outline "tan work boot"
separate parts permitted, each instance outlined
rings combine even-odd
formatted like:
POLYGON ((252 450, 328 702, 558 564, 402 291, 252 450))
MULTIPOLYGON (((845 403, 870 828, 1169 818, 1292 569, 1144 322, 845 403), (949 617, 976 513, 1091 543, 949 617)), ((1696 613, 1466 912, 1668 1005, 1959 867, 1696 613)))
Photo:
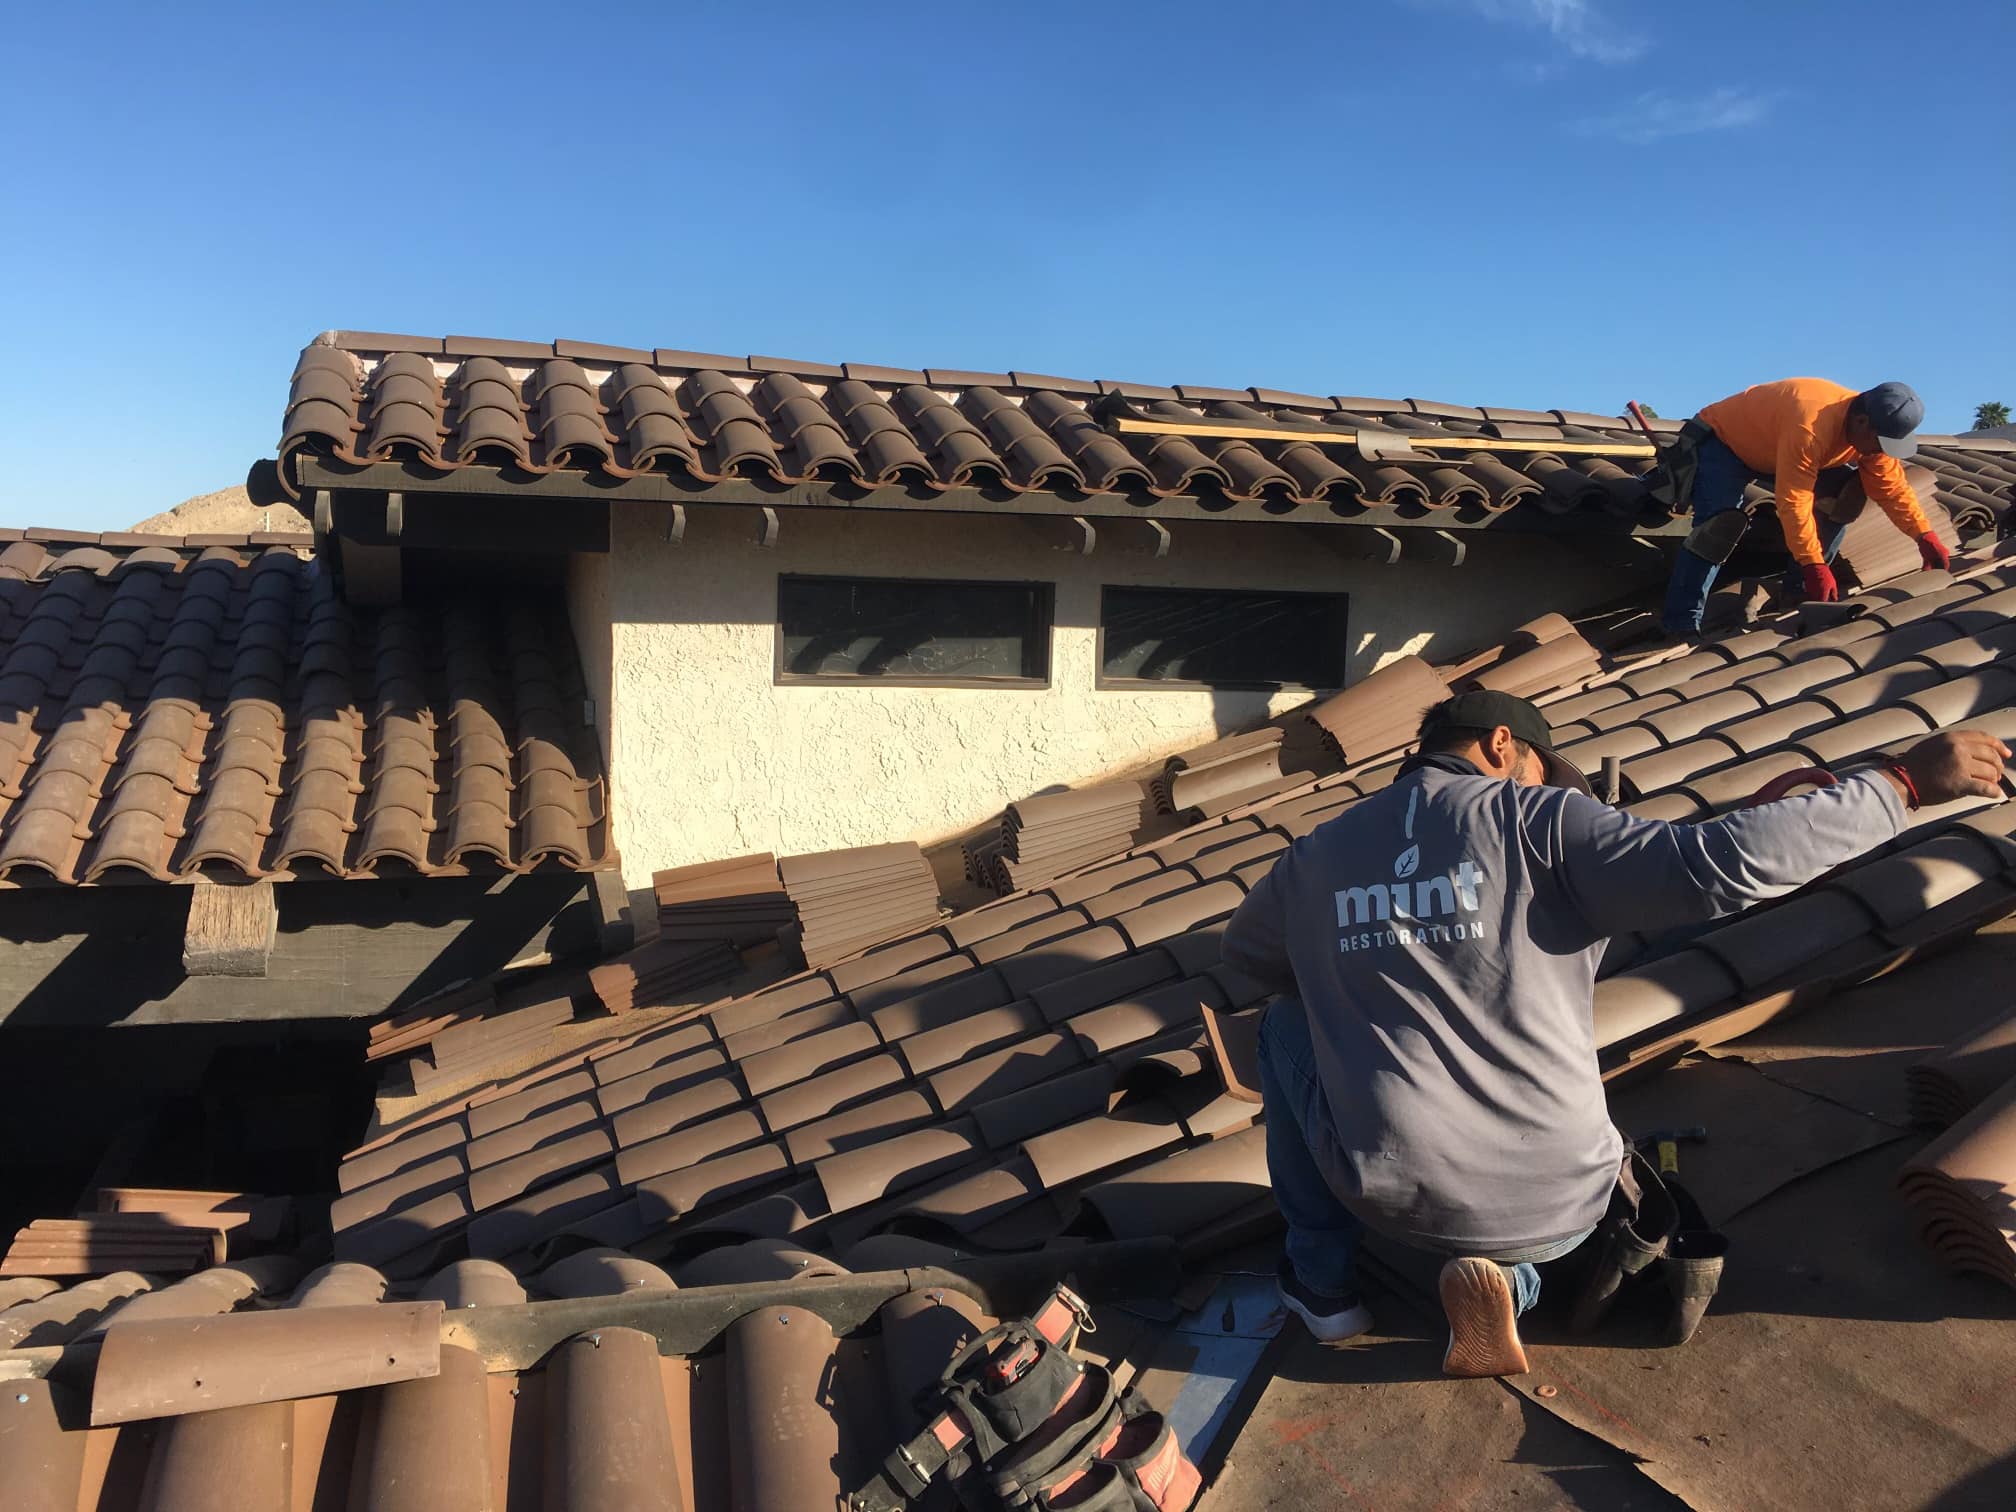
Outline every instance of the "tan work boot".
POLYGON ((1459 1377, 1494 1377, 1525 1374, 1530 1366, 1518 1335, 1514 1300, 1510 1282, 1502 1268, 1486 1258, 1464 1257, 1449 1260, 1440 1271, 1439 1294, 1450 1328, 1450 1338, 1443 1364, 1444 1374, 1459 1377))

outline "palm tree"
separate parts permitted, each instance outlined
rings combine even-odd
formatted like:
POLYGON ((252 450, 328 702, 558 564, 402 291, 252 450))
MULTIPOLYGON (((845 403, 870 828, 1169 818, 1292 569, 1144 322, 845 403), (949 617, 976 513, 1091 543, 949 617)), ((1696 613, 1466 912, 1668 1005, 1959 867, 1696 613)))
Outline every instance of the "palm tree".
POLYGON ((2008 424, 2011 420, 2008 404, 2000 402, 1988 402, 1977 405, 1973 429, 1984 430, 2008 424))

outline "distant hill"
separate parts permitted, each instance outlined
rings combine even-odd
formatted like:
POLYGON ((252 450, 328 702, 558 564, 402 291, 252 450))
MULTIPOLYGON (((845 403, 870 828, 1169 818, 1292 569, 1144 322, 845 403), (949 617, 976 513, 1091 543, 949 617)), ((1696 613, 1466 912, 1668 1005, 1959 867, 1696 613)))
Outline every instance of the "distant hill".
POLYGON ((268 507, 253 504, 245 487, 240 485, 193 497, 130 527, 133 532, 178 535, 268 531, 309 533, 310 521, 298 510, 284 503, 268 507))

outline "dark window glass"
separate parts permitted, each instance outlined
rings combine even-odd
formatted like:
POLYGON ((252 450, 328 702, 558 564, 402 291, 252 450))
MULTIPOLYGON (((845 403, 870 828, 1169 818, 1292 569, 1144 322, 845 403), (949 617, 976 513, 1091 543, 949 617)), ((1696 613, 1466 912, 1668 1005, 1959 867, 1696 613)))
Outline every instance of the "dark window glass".
POLYGON ((826 678, 934 682, 1046 681, 1049 675, 1050 585, 1031 583, 934 581, 785 576, 779 579, 779 679, 826 678))
POLYGON ((1347 644, 1347 595, 1333 594, 1160 589, 1108 586, 1102 592, 1101 682, 1173 682, 1219 686, 1336 688, 1343 686, 1347 644))

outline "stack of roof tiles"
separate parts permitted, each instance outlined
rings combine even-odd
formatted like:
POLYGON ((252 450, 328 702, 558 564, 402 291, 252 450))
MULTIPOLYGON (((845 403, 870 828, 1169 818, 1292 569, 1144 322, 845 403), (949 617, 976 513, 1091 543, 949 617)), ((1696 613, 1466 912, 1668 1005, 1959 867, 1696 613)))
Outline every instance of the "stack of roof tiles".
MULTIPOLYGON (((1638 444, 1643 437, 1621 416, 1183 384, 1167 386, 1011 372, 908 369, 599 345, 334 331, 304 349, 295 369, 279 445, 282 484, 298 493, 300 457, 313 453, 351 462, 410 460, 436 470, 494 467, 503 486, 556 472, 595 478, 597 491, 640 475, 661 474, 698 487, 742 477, 854 490, 893 484, 921 493, 967 487, 1008 495, 1031 490, 1128 496, 1145 505, 1169 496, 1214 496, 1264 505, 1269 516, 1337 518, 1375 506, 1484 515, 1518 507, 1548 512, 1657 513, 1640 481, 1647 460, 1465 450, 1476 439, 1638 444), (1442 454, 1379 464, 1305 441, 1113 434, 1089 411, 1105 397, 1130 400, 1156 419, 1401 429, 1435 444, 1442 454)), ((1999 518, 2016 482, 2006 446, 1935 436, 1920 455, 1971 506, 1999 518)), ((1680 421, 1653 421, 1655 430, 1673 432, 1680 421)))
POLYGON ((223 1229, 197 1218, 187 1222, 180 1216, 155 1212, 86 1214, 73 1218, 39 1218, 18 1231, 0 1264, 0 1276, 49 1276, 96 1275, 125 1269, 184 1273, 224 1261, 228 1244, 223 1229))
POLYGON ((662 938, 674 940, 720 940, 739 948, 775 938, 778 931, 796 920, 790 896, 784 891, 774 854, 760 853, 718 862, 708 862, 657 871, 652 876, 662 938))
POLYGON ((935 921, 941 909, 935 876, 916 843, 903 842, 790 857, 778 864, 783 886, 796 912, 797 923, 787 932, 809 966, 820 966, 935 921))
POLYGON ((1994 1019, 1974 1033, 1907 1069, 1906 1080, 1908 1107, 1914 1121, 1943 1128, 1951 1126, 2016 1077, 2016 1013, 2008 1013, 1994 1019))
MULTIPOLYGON (((1338 748, 1365 755, 1353 764, 761 992, 592 1042, 387 1131, 345 1163, 335 1220, 340 1253, 407 1272, 455 1253, 525 1257, 558 1240, 685 1247, 762 1234, 825 1250, 892 1228, 950 1235, 969 1245, 1025 1246, 1067 1231, 1173 1233, 1201 1245, 1269 1198, 1251 1103, 1228 1091, 1211 1058, 1204 1012, 1248 1007, 1261 993, 1217 959, 1223 920, 1290 842, 1391 781, 1422 705, 1446 685, 1433 670, 1402 660, 1351 690, 1360 697, 1330 712, 1338 748)), ((1590 768, 1618 755, 1632 812, 1682 821, 1728 810, 1781 773, 1815 764, 1844 770, 1956 724, 2016 735, 2016 563, 1974 561, 1959 575, 1916 572, 1858 596, 1861 616, 1804 634, 1799 616, 1694 649, 1623 662, 1543 695, 1566 753, 1590 768)), ((1615 942, 1595 1004, 1605 1064, 1618 1072, 1721 1035, 1828 982, 1852 980, 2016 907, 2016 807, 1973 800, 1913 815, 1911 830, 1883 853, 1774 906, 1676 945, 1628 936, 1615 942)))
POLYGON ((1911 1160, 1899 1175, 1899 1191, 1918 1215, 1924 1240, 1951 1270, 1984 1276, 2016 1289, 2016 1077, 1911 1160))
POLYGON ((185 1223, 214 1228, 226 1234, 233 1255, 279 1240, 292 1223, 295 1203, 291 1197, 175 1188, 103 1187, 97 1190, 96 1208, 101 1213, 150 1213, 167 1215, 185 1223))
POLYGON ((424 1093, 432 1087, 465 1079, 478 1067, 532 1051, 561 1026, 573 1021, 574 1005, 569 997, 560 996, 467 1018, 441 1027, 407 1065, 415 1090, 424 1093))
POLYGON ((0 876, 11 882, 167 881, 213 871, 239 878, 304 872, 343 877, 607 865, 610 858, 594 733, 584 725, 581 678, 559 598, 444 601, 371 611, 347 605, 320 564, 293 546, 236 547, 157 537, 126 550, 83 545, 53 554, 41 541, 17 540, 0 551, 0 876))
POLYGON ((774 1246, 746 1246, 672 1273, 607 1249, 574 1253, 525 1281, 496 1265, 464 1261, 427 1278, 414 1301, 390 1301, 385 1278, 363 1265, 328 1265, 304 1277, 284 1260, 246 1261, 166 1286, 130 1271, 62 1290, 0 1291, 0 1345, 95 1345, 95 1369, 9 1383, 6 1428, 0 1435, 0 1504, 15 1510, 91 1507, 96 1512, 188 1512, 320 1506, 462 1512, 479 1508, 830 1509, 923 1423, 912 1403, 961 1346, 994 1321, 954 1290, 894 1294, 862 1333, 839 1337, 812 1307, 768 1306, 743 1314, 699 1357, 668 1356, 637 1324, 653 1298, 722 1279, 813 1287, 845 1270, 774 1246), (467 1326, 536 1297, 567 1301, 580 1331, 525 1369, 475 1352, 448 1321, 467 1326))
POLYGON ((1955 526, 1964 536, 1987 532, 2005 533, 2012 505, 2016 503, 2016 448, 1985 450, 1977 442, 1965 447, 1923 443, 1916 459, 1926 470, 1936 472, 1939 496, 1950 513, 1955 526))
POLYGON ((1000 846, 993 862, 998 889, 1005 892, 1031 887, 1130 845, 1143 825, 1148 797, 1141 782, 1120 781, 1033 797, 1009 804, 1002 817, 1000 846))
POLYGON ((1303 715, 1336 759, 1349 765, 1412 741, 1425 710, 1449 696, 1449 688, 1441 673, 1416 655, 1398 657, 1348 689, 1307 707, 1303 715))
POLYGON ((1467 663, 1449 677, 1452 691, 1493 690, 1529 698, 1566 685, 1588 680, 1600 670, 1601 653, 1560 614, 1548 614, 1519 628, 1498 653, 1485 660, 1467 663))
POLYGON ((742 970, 741 956, 723 940, 659 938, 589 970, 589 987, 604 1010, 615 1013, 668 1001, 704 985, 726 980, 742 970))
POLYGON ((1157 807, 1162 813, 1179 814, 1191 823, 1214 816, 1306 779, 1286 776, 1282 769, 1284 732, 1279 726, 1267 726, 1251 732, 1230 736, 1169 758, 1149 786, 1157 807))
POLYGON ((1943 1127, 1948 1131, 1923 1150, 1900 1172, 1899 1191, 1920 1217, 1923 1238, 1951 1269, 1984 1275, 2016 1288, 2016 1014, 2005 1012, 1906 1071, 1908 1107, 1914 1121, 1943 1127))
POLYGON ((375 1061, 412 1053, 430 1045, 436 1035, 453 1026, 483 1020, 496 1009, 495 985, 487 979, 480 982, 466 982, 434 995, 412 1007, 377 1019, 367 1029, 366 1061, 375 1061))

